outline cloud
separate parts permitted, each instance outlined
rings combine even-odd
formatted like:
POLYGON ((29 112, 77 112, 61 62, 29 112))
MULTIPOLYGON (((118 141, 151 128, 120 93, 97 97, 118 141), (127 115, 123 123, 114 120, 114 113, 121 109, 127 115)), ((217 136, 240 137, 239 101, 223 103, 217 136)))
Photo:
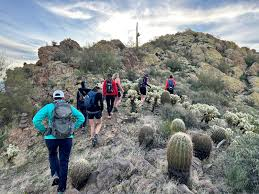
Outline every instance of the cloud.
POLYGON ((47 10, 53 13, 54 14, 68 18, 73 19, 87 20, 93 17, 88 13, 87 14, 86 10, 85 10, 82 11, 76 8, 80 8, 74 5, 55 5, 51 3, 47 3, 45 4, 38 2, 38 4, 47 10))

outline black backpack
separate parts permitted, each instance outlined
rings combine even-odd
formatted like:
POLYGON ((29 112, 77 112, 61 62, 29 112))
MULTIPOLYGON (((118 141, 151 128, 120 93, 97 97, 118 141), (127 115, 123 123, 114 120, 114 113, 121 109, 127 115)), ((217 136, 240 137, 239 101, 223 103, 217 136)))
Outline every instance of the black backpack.
POLYGON ((111 80, 107 80, 106 83, 106 92, 109 93, 113 93, 113 88, 112 81, 111 80))

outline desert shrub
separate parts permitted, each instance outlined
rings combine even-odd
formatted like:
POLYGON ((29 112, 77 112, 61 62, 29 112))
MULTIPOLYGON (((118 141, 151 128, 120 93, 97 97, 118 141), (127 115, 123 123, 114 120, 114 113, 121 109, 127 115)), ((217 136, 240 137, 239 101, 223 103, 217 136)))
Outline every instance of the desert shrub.
POLYGON ((172 105, 168 103, 167 103, 163 105, 162 104, 161 111, 161 116, 163 120, 172 121, 174 118, 172 105))
POLYGON ((182 71, 183 68, 182 67, 181 63, 178 61, 174 59, 168 59, 165 63, 167 67, 169 67, 172 72, 181 71, 182 71))
POLYGON ((228 148, 224 156, 223 160, 223 164, 225 175, 228 185, 232 188, 234 193, 242 193, 245 191, 249 193, 259 193, 259 160, 258 155, 259 143, 258 145, 259 139, 259 135, 252 132, 249 132, 241 136, 235 138, 235 139, 228 148))
POLYGON ((256 58, 256 56, 254 55, 248 55, 245 57, 245 61, 248 66, 248 67, 252 65, 253 63, 257 61, 256 58))
POLYGON ((169 121, 163 121, 160 126, 160 132, 163 138, 167 138, 170 137, 171 133, 171 127, 170 129, 171 125, 171 122, 169 121))
POLYGON ((225 62, 226 61, 221 61, 218 67, 218 69, 222 72, 226 74, 228 74, 232 71, 231 66, 230 64, 225 62))
POLYGON ((0 93, 0 127, 5 125, 11 122, 15 116, 16 114, 23 113, 27 113, 30 115, 32 115, 34 111, 34 108, 31 102, 30 103, 30 98, 33 92, 33 87, 29 80, 29 76, 31 76, 22 68, 16 68, 13 70, 8 70, 7 72, 7 76, 5 80, 5 91, 4 93, 0 93))
POLYGON ((130 81, 135 81, 138 77, 135 71, 133 70, 128 70, 126 74, 126 78, 130 81))
POLYGON ((211 105, 218 106, 216 107, 221 108, 223 106, 229 107, 227 106, 231 105, 228 103, 231 101, 231 97, 226 96, 221 93, 215 93, 214 91, 208 90, 203 90, 192 94, 191 97, 193 103, 199 103, 211 105))
POLYGON ((192 87, 194 90, 205 89, 213 91, 217 93, 223 91, 225 86, 223 80, 213 72, 202 72, 197 75, 198 76, 198 80, 196 81, 192 81, 191 83, 192 87))
POLYGON ((79 61, 80 65, 80 69, 86 72, 100 73, 104 75, 107 73, 114 73, 120 69, 121 67, 121 60, 119 56, 114 52, 110 50, 104 50, 98 49, 94 47, 90 47, 88 48, 84 48, 80 56, 80 60, 79 61))

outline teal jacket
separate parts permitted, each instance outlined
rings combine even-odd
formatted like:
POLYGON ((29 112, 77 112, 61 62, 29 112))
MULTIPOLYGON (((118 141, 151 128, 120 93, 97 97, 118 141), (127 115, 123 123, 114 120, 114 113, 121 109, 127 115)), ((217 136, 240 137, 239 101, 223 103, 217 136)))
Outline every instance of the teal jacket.
MULTIPOLYGON (((43 124, 43 120, 48 119, 48 125, 51 126, 53 115, 53 111, 55 106, 54 103, 51 103, 46 105, 37 112, 33 119, 33 123, 36 129, 43 133, 46 132, 47 129, 46 128, 43 124)), ((74 129, 77 129, 84 123, 85 119, 85 118, 82 113, 72 106, 71 105, 72 114, 76 119, 75 126, 74 124, 74 129)), ((52 135, 46 135, 45 134, 44 139, 57 139, 52 135)), ((72 135, 68 138, 73 138, 74 136, 75 135, 72 135)))

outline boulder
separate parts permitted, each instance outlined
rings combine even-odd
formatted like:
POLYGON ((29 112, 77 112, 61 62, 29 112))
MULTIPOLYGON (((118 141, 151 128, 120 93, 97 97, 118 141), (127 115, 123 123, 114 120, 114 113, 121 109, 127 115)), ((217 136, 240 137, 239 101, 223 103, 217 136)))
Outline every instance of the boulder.
POLYGON ((257 76, 259 73, 259 63, 256 62, 254 63, 247 69, 246 74, 246 75, 251 76, 257 76))
POLYGON ((45 65, 49 62, 54 60, 55 55, 60 52, 61 52, 61 49, 59 47, 53 46, 43 46, 45 47, 40 47, 38 50, 38 55, 39 59, 36 64, 37 65, 42 66, 40 65, 45 65))
POLYGON ((64 40, 60 42, 60 47, 62 50, 65 49, 73 50, 74 49, 81 50, 81 48, 79 44, 75 41, 69 38, 68 39, 64 39, 64 40))

